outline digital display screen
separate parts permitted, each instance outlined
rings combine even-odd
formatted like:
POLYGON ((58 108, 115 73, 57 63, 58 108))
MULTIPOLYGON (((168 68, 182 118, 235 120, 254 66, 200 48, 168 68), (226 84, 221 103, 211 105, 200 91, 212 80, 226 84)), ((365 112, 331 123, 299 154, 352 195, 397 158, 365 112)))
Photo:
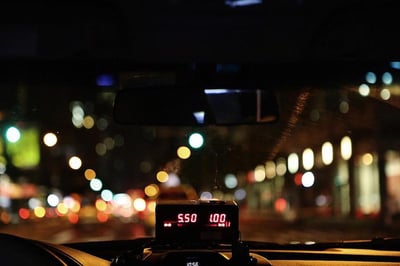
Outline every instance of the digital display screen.
POLYGON ((233 201, 224 201, 210 200, 208 201, 163 201, 157 202, 156 209, 156 239, 162 240, 182 242, 183 241, 209 241, 226 242, 231 243, 238 240, 239 235, 238 224, 238 205, 233 201))

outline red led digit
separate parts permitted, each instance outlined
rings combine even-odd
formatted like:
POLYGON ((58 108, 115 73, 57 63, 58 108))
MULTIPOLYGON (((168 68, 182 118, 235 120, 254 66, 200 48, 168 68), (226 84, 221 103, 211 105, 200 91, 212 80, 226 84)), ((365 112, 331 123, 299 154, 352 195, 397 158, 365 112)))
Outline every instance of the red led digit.
POLYGON ((178 221, 179 223, 183 223, 184 221, 183 216, 184 218, 184 214, 183 213, 179 213, 177 217, 178 217, 178 221))

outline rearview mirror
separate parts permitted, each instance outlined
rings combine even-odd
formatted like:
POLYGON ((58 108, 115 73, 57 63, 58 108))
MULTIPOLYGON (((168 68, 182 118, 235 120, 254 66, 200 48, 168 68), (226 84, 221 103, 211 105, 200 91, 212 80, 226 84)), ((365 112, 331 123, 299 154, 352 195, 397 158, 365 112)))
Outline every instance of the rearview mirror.
POLYGON ((187 88, 157 87, 138 88, 124 89, 117 92, 116 98, 114 104, 114 115, 115 121, 122 124, 139 125, 172 126, 193 126, 216 125, 234 125, 257 124, 271 123, 277 120, 279 112, 276 98, 273 92, 269 90, 257 89, 209 89, 187 88))

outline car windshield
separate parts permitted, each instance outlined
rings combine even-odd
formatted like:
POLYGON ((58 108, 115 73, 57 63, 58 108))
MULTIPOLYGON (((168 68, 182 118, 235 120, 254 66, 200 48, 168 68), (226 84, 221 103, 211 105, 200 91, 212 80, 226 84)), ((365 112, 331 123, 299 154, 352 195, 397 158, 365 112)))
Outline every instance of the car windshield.
POLYGON ((397 43, 391 38, 398 35, 398 7, 396 1, 223 0, 111 1, 31 1, 0 4, 0 78, 0 232, 56 243, 128 239, 155 235, 155 208, 158 200, 234 200, 239 207, 240 240, 282 243, 307 243, 399 237, 400 221, 400 94, 400 64, 397 43), (228 101, 220 104, 221 91, 229 93, 228 101), (202 120, 187 120, 187 113, 199 115, 202 120), (250 92, 243 98, 237 96, 242 92, 250 92), (376 14, 384 14, 385 19, 377 19, 376 14))
POLYGON ((156 199, 219 199, 236 201, 239 207, 241 239, 274 242, 340 241, 395 236, 400 212, 400 158, 398 134, 400 113, 399 106, 399 62, 389 62, 370 68, 363 68, 362 75, 349 74, 350 79, 315 85, 272 87, 279 107, 279 120, 262 125, 206 126, 146 126, 117 124, 113 118, 114 99, 119 89, 117 77, 103 71, 84 79, 75 71, 59 77, 51 76, 44 78, 38 74, 5 76, 1 79, 0 216, 0 231, 58 243, 99 240, 128 239, 145 236, 154 236, 154 213, 156 199))

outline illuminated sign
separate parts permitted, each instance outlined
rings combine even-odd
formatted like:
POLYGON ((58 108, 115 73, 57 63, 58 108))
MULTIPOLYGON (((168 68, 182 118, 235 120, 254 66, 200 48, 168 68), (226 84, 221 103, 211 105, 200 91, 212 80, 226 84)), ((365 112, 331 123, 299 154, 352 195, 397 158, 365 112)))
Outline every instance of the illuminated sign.
POLYGON ((30 168, 35 167, 39 164, 40 160, 40 154, 39 133, 38 129, 32 127, 20 129, 20 133, 19 138, 14 141, 9 141, 7 138, 6 147, 6 152, 10 156, 13 165, 19 168, 30 168))

